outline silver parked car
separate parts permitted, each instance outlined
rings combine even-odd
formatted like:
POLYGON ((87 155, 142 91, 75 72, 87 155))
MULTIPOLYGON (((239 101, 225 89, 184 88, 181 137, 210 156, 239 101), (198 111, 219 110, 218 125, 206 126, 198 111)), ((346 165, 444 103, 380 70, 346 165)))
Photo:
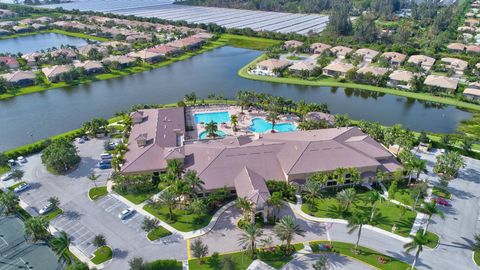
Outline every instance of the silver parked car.
POLYGON ((132 208, 128 208, 124 210, 118 215, 118 216, 121 220, 123 220, 135 213, 135 210, 132 208))

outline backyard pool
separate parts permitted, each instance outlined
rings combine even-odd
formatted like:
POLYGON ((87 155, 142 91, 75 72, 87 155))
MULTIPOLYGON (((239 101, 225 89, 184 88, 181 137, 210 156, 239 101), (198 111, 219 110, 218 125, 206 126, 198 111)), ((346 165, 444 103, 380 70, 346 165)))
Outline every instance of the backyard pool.
MULTIPOLYGON (((199 139, 209 139, 208 134, 208 132, 206 131, 204 131, 199 134, 199 139)), ((226 134, 222 131, 218 130, 217 132, 216 130, 216 135, 217 133, 218 138, 222 138, 226 136, 226 134)))
POLYGON ((195 124, 204 123, 208 123, 212 121, 216 122, 217 123, 221 123, 225 122, 226 123, 230 121, 230 117, 229 112, 225 111, 220 111, 220 112, 200 113, 195 113, 194 118, 195 124))
MULTIPOLYGON (((264 119, 262 118, 254 118, 250 127, 250 130, 253 132, 260 133, 264 133, 271 130, 272 128, 272 124, 264 119)), ((278 132, 286 132, 298 130, 294 124, 290 123, 281 123, 279 124, 275 124, 274 130, 278 132)))

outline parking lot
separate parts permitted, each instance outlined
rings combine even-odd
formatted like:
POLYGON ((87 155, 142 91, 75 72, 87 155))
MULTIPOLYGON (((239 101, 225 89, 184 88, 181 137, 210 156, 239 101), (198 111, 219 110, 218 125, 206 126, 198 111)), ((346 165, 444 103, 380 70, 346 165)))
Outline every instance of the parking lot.
POLYGON ((102 175, 95 184, 98 186, 105 185, 111 170, 101 170, 97 168, 97 164, 100 160, 100 155, 103 151, 104 140, 95 139, 77 145, 81 158, 81 162, 76 170, 66 175, 54 175, 48 172, 41 162, 40 154, 27 157, 28 162, 20 167, 25 173, 23 179, 32 186, 19 194, 22 201, 29 205, 27 210, 36 216, 39 209, 43 207, 51 196, 58 197, 63 213, 49 222, 58 230, 67 232, 71 239, 72 244, 76 246, 85 256, 91 258, 95 248, 92 244, 92 240, 96 235, 101 234, 105 236, 108 245, 112 247, 114 254, 114 260, 106 266, 106 269, 127 269, 129 260, 135 257, 142 257, 146 260, 161 259, 186 259, 186 248, 185 241, 177 235, 172 235, 153 243, 146 238, 146 234, 141 228, 144 217, 137 212, 124 220, 119 219, 118 214, 129 206, 111 195, 106 196, 95 201, 91 201, 88 197, 88 190, 95 186, 87 176, 92 172, 102 175))

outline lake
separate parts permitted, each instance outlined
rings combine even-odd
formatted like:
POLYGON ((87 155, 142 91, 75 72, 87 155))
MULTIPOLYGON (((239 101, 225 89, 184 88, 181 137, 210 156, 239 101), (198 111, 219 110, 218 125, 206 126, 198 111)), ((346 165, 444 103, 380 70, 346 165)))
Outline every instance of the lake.
POLYGON ((53 47, 60 48, 61 45, 70 45, 78 47, 83 46, 87 44, 86 40, 81 38, 64 35, 55 33, 44 33, 28 36, 23 36, 15 38, 0 40, 0 53, 13 53, 15 54, 19 52, 23 54, 31 53, 36 51, 45 50, 53 47))
POLYGON ((234 98, 237 90, 252 90, 309 102, 327 102, 332 113, 348 113, 351 118, 375 121, 388 125, 399 123, 413 130, 427 130, 435 132, 454 132, 460 120, 471 118, 471 113, 449 106, 443 106, 401 97, 373 92, 329 87, 315 87, 269 83, 245 79, 236 75, 239 69, 260 55, 259 51, 228 47, 222 47, 165 67, 125 77, 66 88, 25 95, 6 100, 0 101, 0 151, 16 147, 80 127, 82 123, 94 117, 112 117, 115 112, 127 110, 134 104, 169 103, 183 99, 185 93, 196 92, 198 97, 206 98, 209 93, 223 94, 228 98, 234 98))

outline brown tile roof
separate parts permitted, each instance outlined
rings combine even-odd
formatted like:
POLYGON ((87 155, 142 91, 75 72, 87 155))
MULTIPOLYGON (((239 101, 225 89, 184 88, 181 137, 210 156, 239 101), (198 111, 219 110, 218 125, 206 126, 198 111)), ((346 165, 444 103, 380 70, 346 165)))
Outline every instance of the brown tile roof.
POLYGON ((316 66, 317 65, 313 62, 298 61, 289 67, 289 70, 300 71, 306 70, 309 71, 313 71, 316 66))
POLYGON ((351 64, 347 63, 335 62, 336 63, 331 63, 322 69, 338 72, 345 73, 354 68, 355 68, 355 66, 351 64))
POLYGON ((35 73, 32 71, 22 71, 18 70, 10 73, 2 74, 0 76, 2 77, 8 82, 14 83, 23 80, 28 80, 26 79, 33 80, 35 79, 35 73))
POLYGON ((386 52, 382 54, 381 57, 385 58, 390 61, 393 62, 403 63, 405 60, 407 56, 403 54, 396 52, 386 52))
POLYGON ((450 50, 461 51, 465 50, 466 46, 464 44, 460 43, 452 43, 447 46, 447 48, 450 50))
POLYGON ((342 46, 335 46, 330 49, 331 52, 336 55, 345 55, 353 51, 354 50, 348 47, 342 46))
POLYGON ((367 56, 373 59, 373 58, 379 54, 379 52, 378 51, 366 48, 362 48, 355 51, 356 56, 357 55, 359 55, 363 57, 367 57, 367 56))
POLYGON ((386 68, 371 66, 365 66, 361 68, 357 71, 357 73, 364 74, 370 73, 376 76, 381 76, 387 73, 388 71, 388 69, 386 68))
POLYGON ((414 75, 413 73, 409 71, 399 70, 394 70, 389 76, 390 79, 397 81, 410 82, 414 75))
POLYGON ((179 49, 175 47, 162 44, 163 45, 159 45, 159 46, 147 49, 147 51, 157 53, 163 55, 169 54, 170 53, 174 53, 179 51, 179 49))
POLYGON ((434 75, 430 75, 428 76, 427 76, 424 82, 425 85, 434 86, 449 89, 453 89, 454 91, 457 87, 458 83, 458 79, 444 76, 434 75))
POLYGON ((303 45, 305 43, 295 40, 289 40, 284 42, 283 46, 288 49, 289 48, 297 48, 303 45))
POLYGON ((333 46, 327 44, 319 43, 314 43, 310 45, 310 49, 316 54, 320 54, 324 52, 324 51, 329 49, 333 46))
POLYGON ((270 193, 266 185, 265 180, 263 177, 247 167, 244 167, 234 179, 234 184, 236 191, 238 197, 247 199, 248 200, 258 207, 263 207, 268 201, 270 197, 270 193))
POLYGON ((410 56, 407 62, 410 63, 423 66, 431 66, 435 63, 436 59, 428 56, 422 55, 414 55, 410 56))
POLYGON ((258 63, 257 62, 257 66, 264 67, 270 70, 279 69, 285 68, 291 64, 289 61, 282 60, 276 59, 266 59, 268 60, 264 60, 258 63))

